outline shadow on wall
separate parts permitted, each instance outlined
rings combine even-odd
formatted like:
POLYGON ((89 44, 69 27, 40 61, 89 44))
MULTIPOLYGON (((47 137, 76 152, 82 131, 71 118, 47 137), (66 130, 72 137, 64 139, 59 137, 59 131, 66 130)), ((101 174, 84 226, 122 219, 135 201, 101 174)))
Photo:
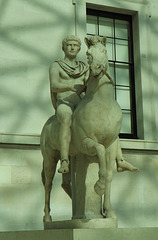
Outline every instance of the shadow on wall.
POLYGON ((0 96, 0 103, 1 115, 0 124, 2 133, 39 134, 44 123, 49 116, 54 113, 54 111, 50 101, 49 88, 49 79, 48 72, 51 62, 59 58, 63 57, 61 46, 61 42, 64 37, 71 33, 72 35, 74 32, 74 6, 67 1, 56 3, 53 1, 44 1, 46 2, 26 0, 18 1, 14 1, 3 0, 0 5, 0 18, 1 22, 0 33, 0 48, 1 52, 0 67, 0 88, 3 89, 0 96), (17 13, 22 12, 22 14, 17 13))
MULTIPOLYGON (((33 230, 38 230, 43 229, 44 201, 44 190, 41 179, 42 159, 41 153, 38 147, 18 147, 13 146, 5 149, 0 149, 0 213, 1 217, 0 226, 0 231, 10 231, 33 230)), ((57 174, 55 179, 53 183, 53 189, 51 201, 51 205, 53 220, 70 219, 72 214, 71 213, 71 200, 61 188, 61 174, 57 174)))
POLYGON ((6 181, 0 177, 0 213, 2 217, 3 221, 0 222, 0 231, 14 231, 30 229, 42 229, 42 215, 43 213, 42 204, 44 200, 43 188, 40 177, 41 165, 40 157, 41 158, 40 152, 36 149, 21 149, 11 148, 6 150, 4 149, 0 149, 0 158, 1 166, 0 171, 3 176, 1 167, 3 166, 3 172, 7 177, 6 181))
POLYGON ((128 151, 123 152, 126 160, 137 166, 141 170, 137 173, 126 172, 122 173, 115 173, 113 177, 112 188, 112 204, 118 216, 119 222, 119 227, 157 227, 158 225, 157 200, 158 194, 157 190, 157 186, 158 176, 157 177, 158 161, 157 163, 158 158, 157 153, 152 152, 128 151))
MULTIPOLYGON (((44 123, 51 114, 54 113, 52 105, 50 101, 49 88, 48 68, 51 62, 63 56, 61 48, 61 41, 66 35, 74 33, 74 5, 69 6, 70 1, 46 1, 17 0, 13 1, 6 0, 2 0, 0 4, 0 18, 1 22, 0 33, 0 49, 1 53, 0 64, 0 87, 2 90, 0 96, 0 113, 1 111, 0 124, 2 133, 21 134, 39 134, 44 123)), ((27 151, 19 150, 20 146, 12 150, 7 146, 4 150, 2 145, 0 152, 0 174, 3 170, 3 174, 0 177, 0 213, 3 219, 0 224, 1 231, 3 231, 43 229, 43 221, 44 189, 42 185, 40 173, 42 168, 42 157, 40 151, 32 149, 27 151)), ((71 208, 68 197, 61 194, 62 189, 60 188, 61 180, 57 176, 55 186, 55 208, 54 212, 61 215, 66 213, 65 218, 71 214, 71 208), (59 208, 56 198, 59 199, 64 199, 64 203, 68 201, 68 205, 59 208)))
MULTIPOLYGON (((72 4, 68 1, 61 1, 57 3, 54 1, 37 1, 25 0, 17 1, 2 0, 0 6, 0 18, 1 22, 0 33, 0 48, 1 52, 0 67, 0 88, 3 89, 0 96, 0 102, 1 116, 0 120, 1 130, 2 133, 31 134, 39 134, 44 123, 51 114, 55 113, 51 104, 49 90, 49 81, 48 70, 51 63, 56 59, 62 58, 61 42, 60 40, 69 33, 74 33, 74 9, 72 4), (21 11, 24 14, 16 14, 21 11)), ((154 84, 158 76, 157 72, 152 70, 152 64, 146 64, 143 71, 147 72, 154 80, 154 84)), ((156 23, 157 19, 154 17, 150 19, 153 23, 149 26, 153 36, 158 34, 156 23)), ((158 55, 156 54, 150 56, 150 62, 154 62, 158 60, 158 55)), ((146 94, 146 98, 152 97, 153 101, 158 98, 158 93, 154 92, 153 96, 146 94)), ((124 8, 128 3, 124 1, 118 4, 120 8, 124 8)), ((149 118, 149 125, 151 125, 151 119, 149 118)), ((117 7, 118 1, 114 0, 117 7)))

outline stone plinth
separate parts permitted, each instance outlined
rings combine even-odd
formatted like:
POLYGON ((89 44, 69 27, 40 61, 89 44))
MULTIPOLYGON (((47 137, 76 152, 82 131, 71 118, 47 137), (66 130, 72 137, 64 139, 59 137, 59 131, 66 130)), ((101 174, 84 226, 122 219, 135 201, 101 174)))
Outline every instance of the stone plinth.
POLYGON ((73 214, 72 218, 75 219, 90 219, 103 218, 102 213, 101 215, 102 209, 102 201, 100 196, 96 194, 94 190, 94 186, 96 182, 98 179, 98 173, 99 169, 98 162, 96 157, 89 157, 89 156, 81 154, 77 156, 76 161, 72 161, 72 191, 73 199, 72 197, 73 210, 73 214))
POLYGON ((117 219, 115 218, 103 219, 96 218, 98 219, 78 219, 63 221, 45 222, 44 224, 44 228, 45 230, 52 229, 87 229, 108 228, 117 228, 118 224, 117 219))
POLYGON ((65 229, 55 230, 35 231, 31 231, 9 232, 0 232, 0 239, 5 240, 44 240, 42 239, 49 240, 101 240, 141 240, 139 239, 148 240, 157 240, 158 234, 158 228, 130 228, 132 229, 126 228, 120 228, 111 229, 113 228, 109 228, 107 229, 76 229, 70 230, 72 229, 63 230, 65 229))

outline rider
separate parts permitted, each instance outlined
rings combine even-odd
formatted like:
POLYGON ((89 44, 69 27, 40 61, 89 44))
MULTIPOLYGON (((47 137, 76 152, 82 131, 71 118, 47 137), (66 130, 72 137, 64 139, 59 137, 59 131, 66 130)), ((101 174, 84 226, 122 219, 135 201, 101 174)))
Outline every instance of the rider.
MULTIPOLYGON (((80 97, 78 93, 80 93, 84 86, 89 76, 89 66, 81 61, 77 61, 76 57, 81 47, 81 42, 79 38, 75 36, 71 35, 62 41, 62 50, 64 51, 65 55, 64 59, 56 61, 50 66, 49 74, 50 78, 50 87, 52 103, 56 111, 56 115, 58 120, 60 124, 59 135, 59 141, 61 166, 58 170, 59 173, 65 173, 69 172, 69 146, 71 139, 71 130, 70 130, 72 119, 72 115, 74 111, 81 99, 82 93, 80 97)), ((132 171, 136 171, 136 168, 127 162, 123 159, 120 152, 118 159, 116 160, 117 166, 118 171, 123 171, 127 170, 132 171)))
POLYGON ((63 173, 67 173, 69 170, 68 165, 69 167, 69 146, 71 139, 71 133, 70 129, 72 120, 72 114, 79 102, 81 98, 77 93, 83 87, 85 82, 88 78, 89 74, 89 66, 80 61, 77 61, 76 57, 81 47, 81 42, 79 38, 75 36, 70 35, 62 41, 62 49, 64 52, 65 56, 63 60, 55 61, 50 67, 50 86, 52 103, 56 111, 56 115, 58 120, 60 124, 59 135, 60 157, 61 161, 61 165, 57 172, 63 173))

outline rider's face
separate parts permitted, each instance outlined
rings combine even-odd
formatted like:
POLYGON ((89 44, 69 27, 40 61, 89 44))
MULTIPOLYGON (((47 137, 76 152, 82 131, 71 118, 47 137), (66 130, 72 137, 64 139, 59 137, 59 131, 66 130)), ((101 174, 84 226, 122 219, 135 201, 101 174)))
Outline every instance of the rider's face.
POLYGON ((80 49, 80 46, 78 42, 74 40, 70 40, 65 44, 64 45, 64 49, 63 49, 65 53, 66 56, 72 58, 76 57, 76 56, 80 49))

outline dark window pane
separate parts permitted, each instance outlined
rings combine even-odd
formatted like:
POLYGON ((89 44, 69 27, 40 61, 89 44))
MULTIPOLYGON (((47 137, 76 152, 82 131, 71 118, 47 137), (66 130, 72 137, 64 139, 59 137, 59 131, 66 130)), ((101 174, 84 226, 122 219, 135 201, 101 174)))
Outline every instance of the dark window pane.
POLYGON ((97 35, 98 33, 97 28, 98 30, 97 21, 97 17, 96 16, 88 15, 87 18, 87 32, 88 34, 92 34, 97 35))
POLYGON ((110 37, 114 37, 114 28, 113 19, 106 18, 100 17, 99 18, 99 35, 110 37))
POLYGON ((130 101, 130 88, 128 87, 118 87, 117 85, 116 90, 116 99, 119 104, 122 110, 123 109, 129 109, 130 111, 130 104, 131 106, 130 101))
POLYGON ((111 60, 115 60, 115 52, 114 39, 108 38, 107 39, 106 47, 107 49, 108 59, 111 60))
POLYGON ((128 39, 130 36, 129 26, 129 22, 127 21, 121 20, 117 20, 116 18, 115 23, 115 37, 117 38, 128 39))
POLYGON ((124 133, 129 134, 131 133, 131 112, 129 111, 122 111, 123 116, 122 120, 122 124, 120 133, 124 133))
POLYGON ((116 39, 116 61, 127 62, 129 62, 129 50, 128 41, 124 40, 120 40, 116 39))
POLYGON ((119 85, 130 86, 130 80, 129 82, 130 77, 129 64, 117 63, 115 64, 116 74, 116 84, 119 85))

